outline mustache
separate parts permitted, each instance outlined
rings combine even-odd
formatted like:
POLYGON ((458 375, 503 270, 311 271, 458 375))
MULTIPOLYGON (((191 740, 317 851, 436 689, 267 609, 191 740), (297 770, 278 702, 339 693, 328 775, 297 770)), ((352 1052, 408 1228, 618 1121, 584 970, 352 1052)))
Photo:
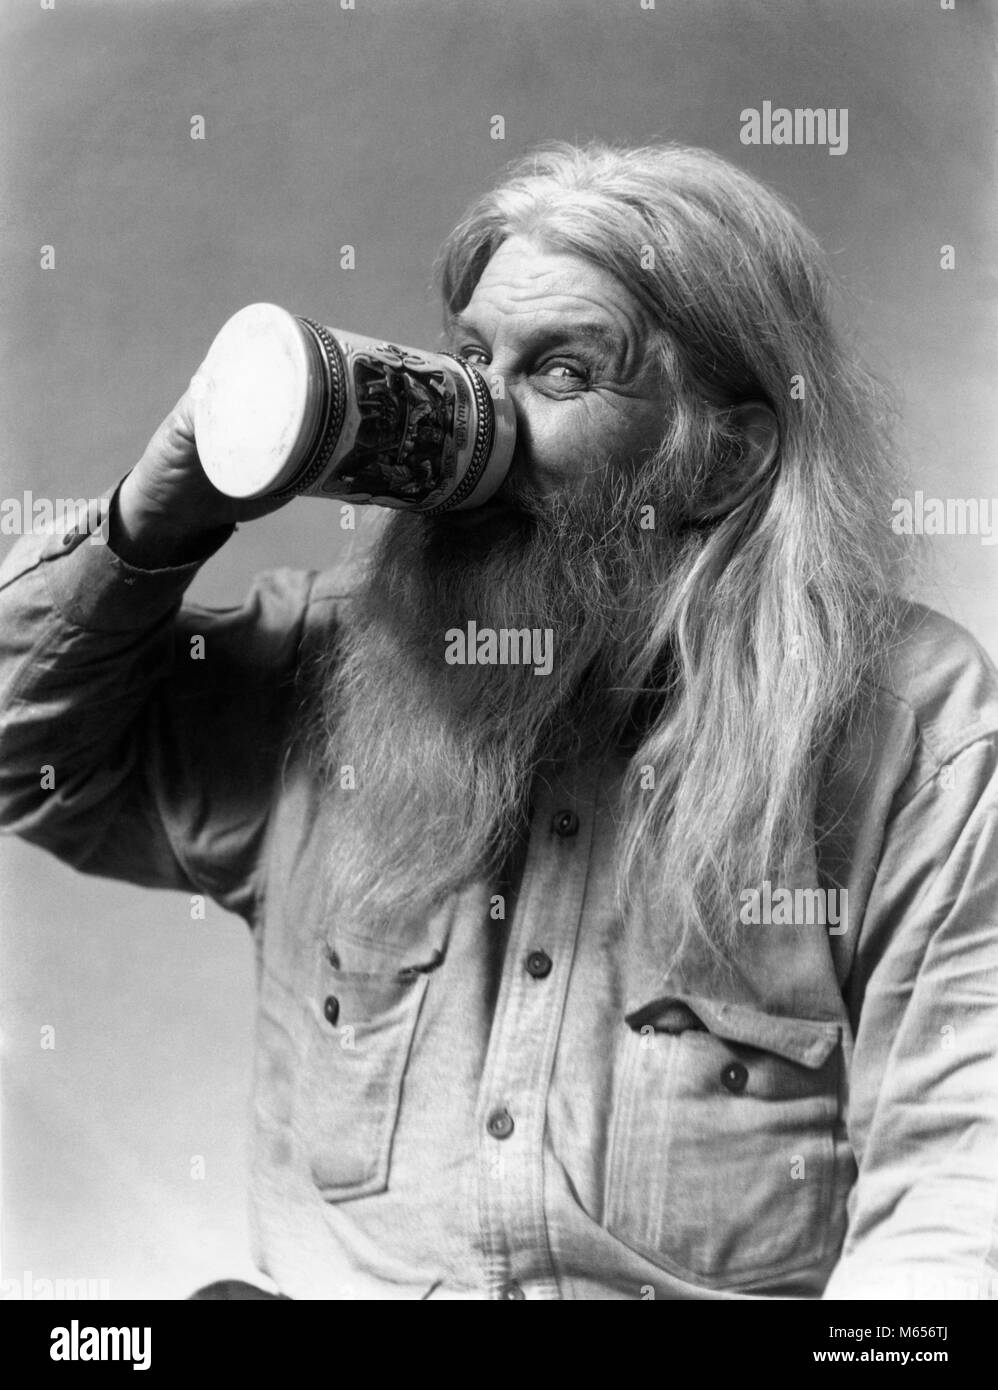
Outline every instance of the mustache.
POLYGON ((537 509, 544 510, 544 494, 531 479, 534 471, 529 460, 522 456, 514 456, 509 472, 496 491, 495 496, 513 509, 520 510, 528 514, 537 509))
MULTIPOLYGON (((546 484, 537 481, 539 471, 526 453, 515 453, 508 474, 483 506, 499 503, 523 519, 554 526, 565 513, 585 513, 590 520, 590 514, 612 504, 622 486, 626 486, 629 494, 636 481, 636 473, 601 456, 582 457, 574 461, 563 477, 549 477, 546 484)), ((443 520, 472 514, 466 513, 442 513, 435 519, 443 520)))

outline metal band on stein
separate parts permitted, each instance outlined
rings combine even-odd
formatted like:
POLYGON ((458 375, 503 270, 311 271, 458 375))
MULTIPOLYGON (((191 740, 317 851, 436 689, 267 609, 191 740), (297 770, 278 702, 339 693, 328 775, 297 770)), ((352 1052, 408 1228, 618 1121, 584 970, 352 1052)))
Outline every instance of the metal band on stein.
POLYGON ((465 474, 460 483, 446 499, 434 506, 414 509, 426 515, 438 514, 456 506, 468 496, 480 480, 490 456, 495 432, 495 414, 490 391, 484 377, 469 363, 450 353, 442 353, 438 355, 448 358, 456 363, 470 380, 474 394, 476 417, 476 440, 472 456, 465 474))
POLYGON ((290 485, 271 495, 279 499, 300 495, 320 477, 338 444, 345 416, 347 395, 347 374, 342 352, 337 342, 324 326, 308 318, 296 316, 301 324, 311 332, 320 349, 319 356, 325 370, 326 403, 324 416, 314 438, 322 441, 310 464, 290 485))

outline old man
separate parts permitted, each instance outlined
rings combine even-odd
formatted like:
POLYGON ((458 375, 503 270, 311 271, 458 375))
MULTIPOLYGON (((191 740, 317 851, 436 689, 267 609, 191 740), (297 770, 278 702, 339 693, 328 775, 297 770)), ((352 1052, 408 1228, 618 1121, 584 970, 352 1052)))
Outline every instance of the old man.
POLYGON ((987 1296, 998 1186, 997 678, 973 639, 948 620, 907 601, 889 522, 894 485, 881 394, 832 325, 819 247, 781 199, 718 157, 689 148, 558 147, 528 156, 469 210, 443 248, 442 281, 448 347, 502 381, 516 412, 517 446, 510 474, 492 503, 461 514, 390 513, 359 574, 280 572, 262 576, 242 607, 214 612, 184 602, 185 588, 223 544, 252 545, 252 518, 276 503, 237 503, 215 492, 200 470, 186 393, 113 495, 107 544, 91 544, 85 527, 20 542, 1 574, 4 715, 0 784, 4 826, 84 871, 210 896, 248 921, 260 961, 252 1199, 257 1263, 287 1298, 646 1299, 987 1296), (453 660, 453 631, 550 633, 549 664, 453 660), (204 637, 204 661, 188 659, 193 634, 204 637))

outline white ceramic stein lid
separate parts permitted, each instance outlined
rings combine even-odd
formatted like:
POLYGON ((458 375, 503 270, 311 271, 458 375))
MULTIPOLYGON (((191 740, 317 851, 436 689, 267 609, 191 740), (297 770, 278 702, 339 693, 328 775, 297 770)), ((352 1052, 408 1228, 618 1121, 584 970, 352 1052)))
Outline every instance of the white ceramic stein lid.
POLYGON ((256 303, 239 310, 222 326, 192 382, 196 444, 204 472, 215 487, 232 498, 255 498, 278 490, 293 478, 311 441, 321 394, 320 371, 301 324, 292 314, 274 304, 256 303))

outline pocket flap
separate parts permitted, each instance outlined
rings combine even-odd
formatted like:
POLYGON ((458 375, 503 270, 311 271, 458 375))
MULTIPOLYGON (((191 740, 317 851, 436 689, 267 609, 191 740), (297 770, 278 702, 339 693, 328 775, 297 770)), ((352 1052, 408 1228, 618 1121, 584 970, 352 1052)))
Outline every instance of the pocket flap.
POLYGON ((820 1069, 840 1042, 841 1026, 835 1022, 764 1013, 748 1005, 712 1000, 702 996, 673 994, 653 1001, 628 1014, 625 1022, 637 1030, 648 1024, 666 1032, 675 1033, 699 1026, 724 1040, 770 1052, 812 1069, 820 1069))
POLYGON ((319 987, 315 1004, 316 1010, 321 1010, 324 999, 331 995, 335 1003, 337 1022, 348 1023, 376 1021, 416 994, 415 987, 423 977, 433 972, 442 962, 442 952, 425 950, 407 953, 340 935, 334 946, 326 946, 321 954, 319 987))

